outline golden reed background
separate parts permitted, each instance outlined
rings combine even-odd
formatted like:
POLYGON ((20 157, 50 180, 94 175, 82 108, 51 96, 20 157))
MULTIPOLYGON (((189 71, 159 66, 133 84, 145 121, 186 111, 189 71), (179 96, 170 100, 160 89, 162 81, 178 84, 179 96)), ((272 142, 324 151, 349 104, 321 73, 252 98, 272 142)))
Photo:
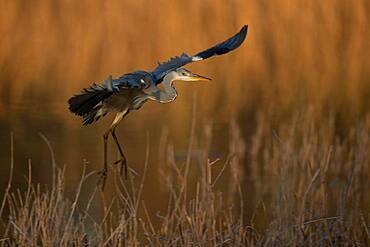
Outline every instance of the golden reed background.
MULTIPOLYGON (((370 43, 369 14, 370 6, 368 1, 289 1, 142 1, 1 1, 0 32, 1 37, 0 48, 1 81, 0 86, 0 117, 4 117, 11 108, 11 102, 25 98, 64 103, 68 97, 93 81, 101 81, 110 74, 117 76, 135 69, 149 70, 155 67, 157 61, 163 61, 184 51, 190 53, 196 52, 226 38, 238 30, 244 24, 249 24, 250 29, 246 43, 233 54, 191 66, 195 71, 211 75, 215 80, 211 86, 201 91, 201 98, 206 98, 206 108, 211 108, 209 115, 236 108, 253 109, 268 106, 283 108, 309 104, 354 114, 366 111, 370 101, 369 77, 370 65, 368 54, 370 43)), ((63 115, 70 114, 66 111, 59 112, 63 115)))

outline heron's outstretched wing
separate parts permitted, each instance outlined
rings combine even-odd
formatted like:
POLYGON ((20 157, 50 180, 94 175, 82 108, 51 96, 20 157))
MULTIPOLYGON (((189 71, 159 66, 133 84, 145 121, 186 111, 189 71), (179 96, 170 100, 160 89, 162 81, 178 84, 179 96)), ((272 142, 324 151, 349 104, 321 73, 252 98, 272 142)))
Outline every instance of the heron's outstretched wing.
POLYGON ((167 62, 159 63, 155 70, 153 71, 152 72, 153 77, 156 84, 162 81, 163 77, 170 72, 189 63, 193 61, 193 58, 185 53, 184 53, 179 56, 173 57, 169 60, 167 62))
POLYGON ((238 33, 226 40, 210 48, 196 54, 192 56, 190 56, 184 53, 182 55, 171 58, 169 61, 159 64, 152 73, 152 74, 157 84, 160 82, 166 74, 172 71, 189 63, 206 59, 213 56, 217 55, 221 55, 229 52, 239 47, 244 41, 247 34, 248 26, 244 25, 238 33))

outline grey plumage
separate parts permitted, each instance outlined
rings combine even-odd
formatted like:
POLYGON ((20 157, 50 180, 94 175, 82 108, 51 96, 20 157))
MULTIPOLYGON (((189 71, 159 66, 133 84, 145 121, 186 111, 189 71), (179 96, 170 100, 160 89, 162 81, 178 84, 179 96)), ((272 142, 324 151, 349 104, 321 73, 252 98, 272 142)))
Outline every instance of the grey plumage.
POLYGON ((130 111, 140 109, 146 101, 151 100, 163 103, 168 103, 173 101, 177 96, 176 90, 171 83, 176 80, 189 81, 210 80, 207 78, 193 73, 185 69, 181 68, 187 64, 209 58, 213 56, 225 54, 239 47, 245 39, 248 31, 248 26, 243 26, 239 32, 225 41, 192 56, 190 56, 185 53, 172 58, 165 62, 161 63, 151 72, 143 71, 137 71, 125 74, 117 79, 113 79, 110 75, 102 84, 98 85, 94 83, 88 88, 84 89, 81 93, 74 96, 69 99, 69 110, 79 116, 83 117, 83 124, 86 125, 93 123, 110 112, 115 112, 116 116, 112 124, 108 130, 104 135, 104 168, 102 172, 103 185, 104 187, 107 169, 107 142, 109 133, 111 133, 121 154, 121 166, 125 165, 127 175, 127 168, 126 159, 115 135, 115 129, 117 125, 130 111), (161 90, 157 85, 162 83, 164 90, 161 90))

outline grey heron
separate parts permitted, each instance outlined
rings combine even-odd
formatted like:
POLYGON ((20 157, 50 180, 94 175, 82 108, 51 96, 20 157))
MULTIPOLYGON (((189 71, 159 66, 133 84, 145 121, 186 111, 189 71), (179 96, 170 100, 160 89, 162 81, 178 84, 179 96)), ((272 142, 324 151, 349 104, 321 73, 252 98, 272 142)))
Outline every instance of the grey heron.
POLYGON ((70 111, 83 118, 83 124, 86 125, 93 123, 110 112, 116 113, 112 123, 103 136, 104 146, 104 166, 101 172, 102 187, 104 188, 108 170, 108 138, 111 133, 120 154, 120 159, 114 163, 116 164, 120 163, 120 168, 121 174, 124 166, 126 178, 128 170, 126 158, 117 138, 115 131, 118 124, 130 111, 140 109, 147 100, 156 101, 160 103, 169 103, 175 100, 177 96, 177 92, 173 84, 174 81, 198 81, 211 80, 208 78, 191 72, 181 67, 189 63, 206 59, 213 56, 225 54, 239 47, 243 42, 247 34, 248 26, 244 25, 238 33, 226 40, 210 48, 191 56, 184 53, 179 56, 173 57, 166 62, 161 63, 152 71, 137 71, 125 74, 114 80, 111 75, 102 83, 98 85, 94 83, 89 87, 84 89, 80 94, 75 95, 68 100, 70 111), (159 84, 163 84, 163 89, 160 89, 159 84))

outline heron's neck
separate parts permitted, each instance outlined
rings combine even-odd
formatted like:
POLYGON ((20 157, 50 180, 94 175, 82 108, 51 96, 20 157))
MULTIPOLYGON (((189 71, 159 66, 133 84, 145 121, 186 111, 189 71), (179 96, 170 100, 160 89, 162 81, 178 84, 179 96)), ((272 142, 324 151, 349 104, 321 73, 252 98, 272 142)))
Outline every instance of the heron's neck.
POLYGON ((168 73, 164 78, 163 81, 163 85, 166 87, 172 87, 173 89, 173 85, 172 85, 174 81, 178 79, 178 77, 176 73, 172 72, 168 73))
POLYGON ((177 96, 177 92, 173 85, 173 81, 177 79, 175 75, 173 73, 169 73, 164 77, 163 82, 164 89, 165 90, 161 91, 160 97, 160 101, 164 103, 170 102, 174 100, 177 96))

